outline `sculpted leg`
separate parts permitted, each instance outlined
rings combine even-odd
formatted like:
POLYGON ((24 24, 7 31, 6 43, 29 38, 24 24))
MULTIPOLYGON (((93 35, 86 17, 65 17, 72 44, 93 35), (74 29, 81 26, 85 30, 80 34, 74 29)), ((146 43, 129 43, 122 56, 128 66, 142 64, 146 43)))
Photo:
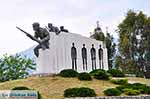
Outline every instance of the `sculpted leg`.
POLYGON ((39 45, 34 48, 34 53, 36 56, 37 58, 39 55, 39 49, 42 47, 39 45))

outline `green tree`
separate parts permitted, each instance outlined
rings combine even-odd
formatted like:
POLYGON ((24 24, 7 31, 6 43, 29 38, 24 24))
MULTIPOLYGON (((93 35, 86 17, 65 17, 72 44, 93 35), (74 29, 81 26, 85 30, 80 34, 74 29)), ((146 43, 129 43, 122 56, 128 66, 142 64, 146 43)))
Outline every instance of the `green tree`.
POLYGON ((114 58, 116 50, 116 44, 114 43, 114 39, 112 35, 109 35, 111 34, 107 32, 106 34, 106 38, 100 27, 99 26, 99 22, 97 22, 97 27, 95 28, 93 33, 90 37, 97 40, 105 42, 103 43, 107 45, 106 46, 108 54, 108 62, 109 68, 110 70, 113 66, 114 58))
POLYGON ((149 47, 150 40, 149 42, 150 36, 150 32, 149 28, 150 24, 150 18, 145 15, 142 11, 138 12, 135 12, 131 10, 129 10, 124 20, 120 23, 118 27, 119 39, 119 45, 118 43, 119 51, 119 57, 122 57, 120 58, 115 58, 117 59, 116 65, 120 65, 121 68, 126 72, 131 72, 136 73, 137 76, 143 76, 145 70, 146 70, 148 74, 149 69, 150 57, 150 45, 149 47), (119 59, 119 62, 118 60, 119 59), (122 67, 123 66, 125 67, 122 67))
POLYGON ((29 75, 28 70, 33 70, 35 69, 34 64, 32 60, 23 58, 20 56, 19 55, 13 56, 4 55, 4 57, 0 59, 0 81, 5 81, 19 79, 27 77, 29 75))
POLYGON ((106 36, 104 40, 104 42, 105 42, 108 54, 108 61, 109 69, 112 69, 113 67, 114 60, 116 51, 116 44, 114 43, 114 39, 112 35, 111 35, 107 32, 106 36))

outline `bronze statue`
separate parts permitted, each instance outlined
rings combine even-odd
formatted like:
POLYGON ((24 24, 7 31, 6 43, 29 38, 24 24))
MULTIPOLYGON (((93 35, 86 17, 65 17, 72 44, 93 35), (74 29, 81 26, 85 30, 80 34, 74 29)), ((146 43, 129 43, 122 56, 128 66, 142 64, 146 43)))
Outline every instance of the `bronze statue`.
POLYGON ((94 47, 94 44, 92 44, 92 47, 90 51, 91 53, 92 66, 92 70, 95 70, 96 68, 96 51, 94 47))
POLYGON ((38 58, 39 54, 39 50, 40 48, 44 49, 42 50, 49 49, 49 45, 50 35, 48 31, 44 28, 41 28, 39 23, 34 23, 32 24, 33 28, 33 29, 35 32, 34 36, 31 35, 18 27, 15 27, 18 29, 23 32, 31 39, 39 43, 39 45, 37 45, 34 49, 34 53, 38 58))
POLYGON ((85 44, 83 44, 82 52, 82 56, 83 66, 83 70, 87 70, 87 49, 85 48, 85 44))
POLYGON ((100 69, 104 69, 103 62, 103 48, 102 50, 101 45, 98 46, 100 47, 98 51, 99 59, 99 63, 100 69))
POLYGON ((60 32, 59 29, 59 28, 52 25, 52 23, 48 23, 48 28, 49 32, 55 32, 57 36, 60 32))
POLYGON ((74 43, 72 43, 71 53, 72 63, 72 69, 77 70, 77 53, 76 49, 74 45, 74 43))
POLYGON ((65 32, 70 32, 66 29, 64 29, 64 26, 60 26, 60 31, 65 32))

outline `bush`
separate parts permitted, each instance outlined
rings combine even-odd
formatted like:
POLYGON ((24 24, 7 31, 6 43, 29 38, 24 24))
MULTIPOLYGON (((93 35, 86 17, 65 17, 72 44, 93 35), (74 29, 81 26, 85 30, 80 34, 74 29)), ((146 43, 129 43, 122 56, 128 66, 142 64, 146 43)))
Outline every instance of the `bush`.
POLYGON ((22 86, 20 87, 15 87, 11 90, 31 90, 29 88, 22 86))
POLYGON ((104 90, 104 94, 107 96, 120 96, 121 95, 121 91, 120 91, 117 89, 113 88, 109 88, 109 89, 104 90))
POLYGON ((105 70, 103 69, 95 69, 97 70, 93 70, 89 73, 92 75, 96 74, 98 71, 102 71, 105 72, 105 70))
POLYGON ((143 92, 144 94, 144 88, 147 86, 144 84, 139 83, 135 83, 133 84, 129 84, 127 85, 129 89, 140 90, 142 94, 143 92))
POLYGON ((62 70, 59 75, 63 77, 77 77, 78 76, 78 72, 72 69, 64 69, 66 70, 62 70))
POLYGON ((150 94, 150 86, 146 86, 143 90, 143 93, 146 94, 150 94))
POLYGON ((84 87, 80 87, 82 88, 70 88, 65 90, 64 93, 64 97, 95 97, 96 95, 95 91, 92 89, 84 87))
MULTIPOLYGON (((26 87, 22 86, 21 86, 19 87, 15 87, 11 90, 33 90, 26 87)), ((38 92, 40 91, 37 91, 38 97, 38 99, 42 99, 41 96, 42 95, 38 92)))
POLYGON ((117 69, 111 69, 106 72, 110 73, 113 77, 125 77, 125 74, 121 71, 117 69))
POLYGON ((129 87, 125 85, 122 85, 115 88, 122 92, 124 92, 124 88, 125 89, 129 87))
POLYGON ((120 85, 124 85, 128 83, 128 80, 126 79, 115 79, 111 80, 112 83, 120 85))
POLYGON ((23 58, 19 55, 9 55, 11 56, 7 55, 5 55, 1 58, 0 59, 0 82, 8 81, 12 80, 21 79, 28 77, 30 71, 31 72, 35 70, 35 66, 34 62, 30 59, 23 58))
POLYGON ((116 88, 122 92, 124 92, 124 89, 128 89, 139 90, 141 94, 142 93, 146 93, 147 90, 148 92, 149 87, 144 84, 136 83, 132 84, 129 84, 123 85, 116 87, 116 88))
POLYGON ((92 80, 92 78, 89 73, 82 72, 84 73, 80 73, 78 76, 79 81, 80 80, 84 80, 88 81, 92 80))
POLYGON ((98 79, 109 80, 109 76, 110 76, 107 72, 102 70, 98 70, 97 73, 94 74, 94 78, 98 79))
POLYGON ((124 93, 127 95, 139 95, 140 94, 140 90, 128 89, 124 89, 124 93))

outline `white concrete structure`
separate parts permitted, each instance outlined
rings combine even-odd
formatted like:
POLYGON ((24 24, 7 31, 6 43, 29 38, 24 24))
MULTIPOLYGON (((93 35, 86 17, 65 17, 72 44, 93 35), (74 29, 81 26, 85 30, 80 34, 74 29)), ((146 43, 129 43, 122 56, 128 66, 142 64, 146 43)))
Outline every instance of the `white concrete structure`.
POLYGON ((94 44, 94 48, 96 49, 96 66, 98 70, 99 68, 99 62, 98 53, 99 45, 101 45, 103 50, 103 58, 104 68, 102 69, 108 70, 108 63, 107 50, 104 45, 103 42, 99 41, 89 38, 82 36, 78 34, 68 33, 62 32, 58 35, 54 35, 56 34, 52 32, 50 34, 50 49, 44 50, 41 49, 39 52, 39 56, 37 60, 37 65, 36 74, 47 73, 59 73, 61 70, 66 69, 72 69, 72 65, 71 52, 72 43, 74 43, 77 50, 77 71, 80 72, 88 72, 92 71, 92 64, 90 50, 92 48, 92 44, 94 44), (87 50, 87 64, 88 70, 86 71, 83 70, 83 65, 82 61, 81 50, 83 46, 84 43, 87 50))

